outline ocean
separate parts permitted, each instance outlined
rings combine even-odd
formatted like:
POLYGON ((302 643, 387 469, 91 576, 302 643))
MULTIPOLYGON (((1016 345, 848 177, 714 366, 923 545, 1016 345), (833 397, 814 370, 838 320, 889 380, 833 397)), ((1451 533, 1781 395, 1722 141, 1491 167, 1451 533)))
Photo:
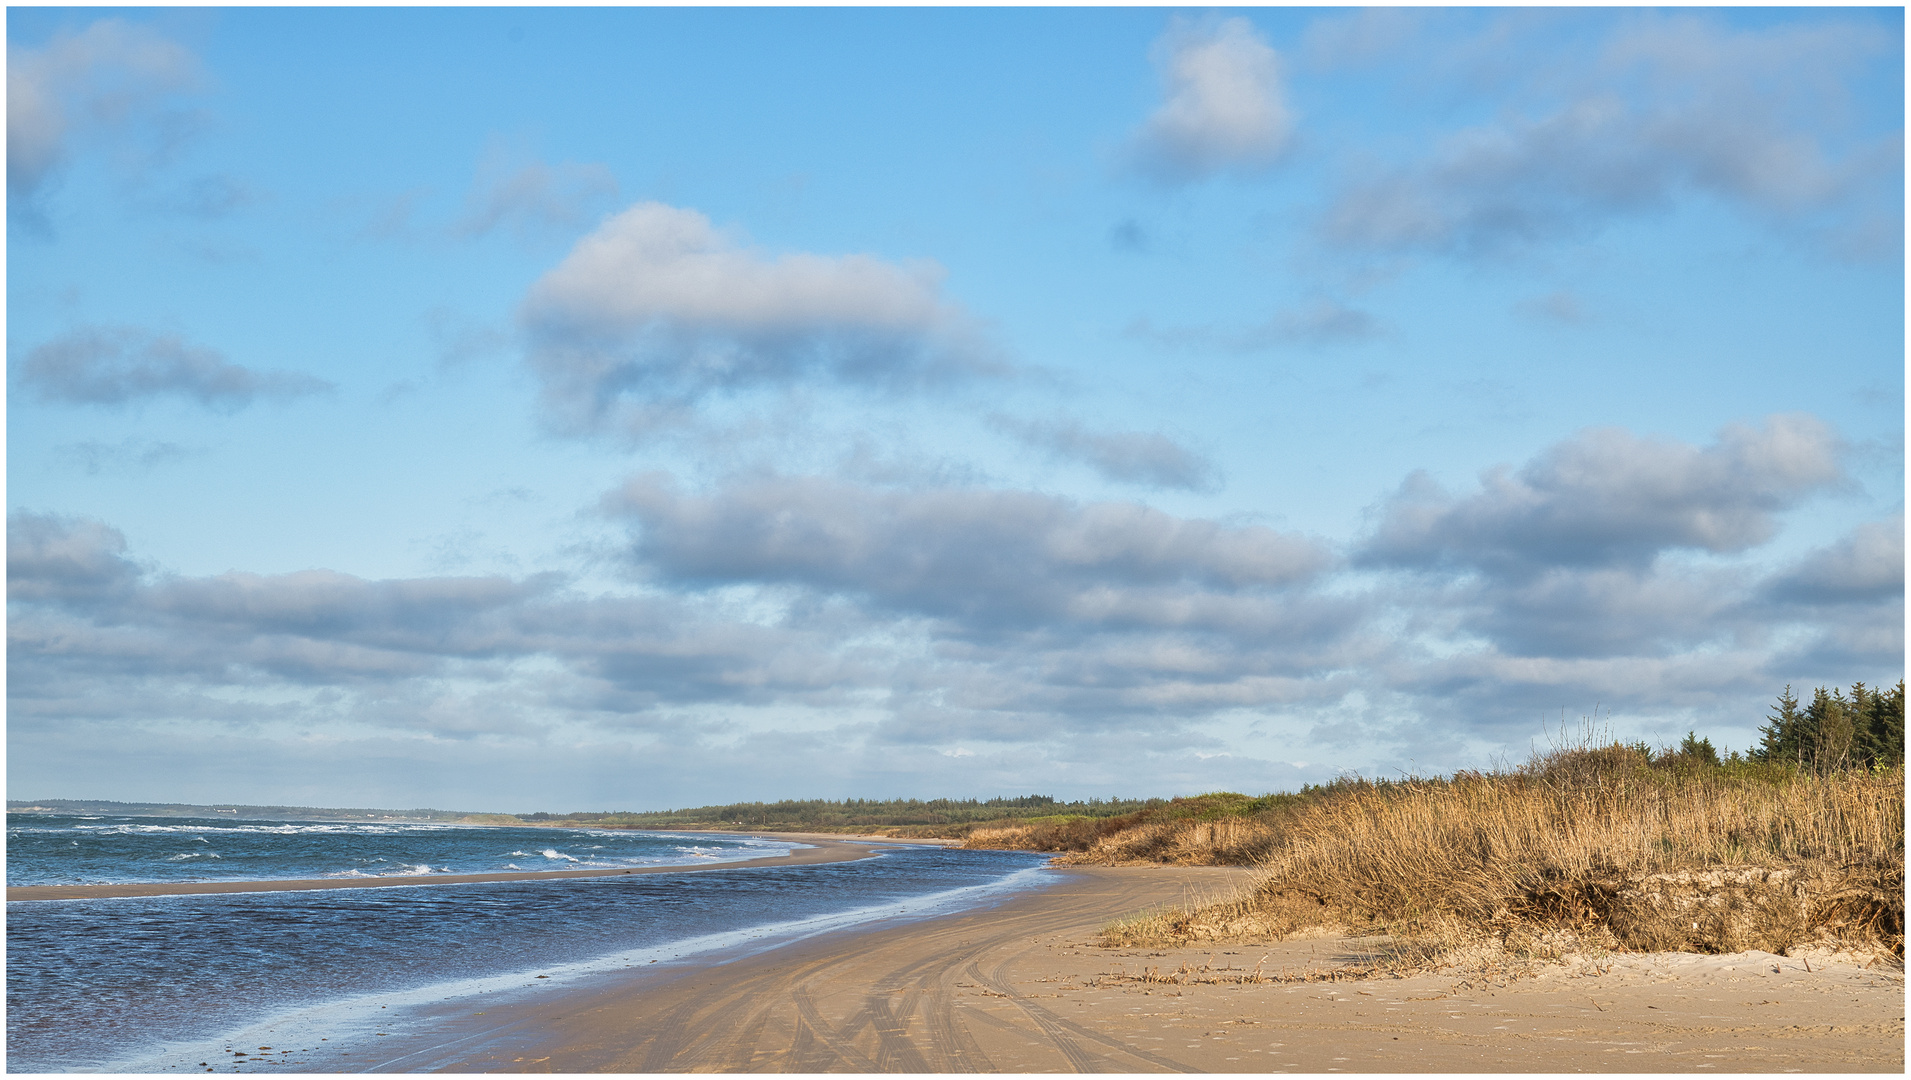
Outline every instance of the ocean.
POLYGON ((982 905, 1043 882, 1042 855, 885 844, 878 858, 848 863, 721 869, 723 863, 789 852, 796 842, 733 835, 636 833, 613 830, 111 817, 18 813, 8 815, 8 885, 340 878, 554 869, 684 866, 686 871, 591 878, 9 903, 7 931, 7 1068, 16 1072, 358 1071, 405 1068, 404 1061, 381 1059, 376 1035, 414 1046, 429 1042, 427 1009, 462 997, 494 1003, 609 974, 768 947, 806 936, 982 905))

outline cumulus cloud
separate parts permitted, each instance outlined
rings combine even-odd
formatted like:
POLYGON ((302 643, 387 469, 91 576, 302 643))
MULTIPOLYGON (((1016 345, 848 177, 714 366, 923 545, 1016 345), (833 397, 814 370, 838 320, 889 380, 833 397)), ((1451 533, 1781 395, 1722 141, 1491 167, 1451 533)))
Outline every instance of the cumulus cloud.
POLYGON ((289 399, 332 389, 325 381, 294 372, 259 371, 229 362, 216 350, 190 344, 177 337, 130 327, 85 327, 34 348, 28 354, 17 377, 45 401, 75 404, 117 405, 169 395, 186 398, 210 408, 237 409, 262 399, 289 399))
POLYGON ((197 578, 153 572, 127 558, 124 535, 100 521, 15 511, 9 518, 9 656, 17 682, 9 689, 18 714, 31 714, 50 700, 87 699, 95 687, 170 695, 279 688, 285 692, 329 688, 358 695, 368 707, 387 696, 430 696, 437 681, 450 680, 521 694, 522 665, 544 661, 565 674, 532 698, 548 724, 568 717, 639 711, 673 701, 744 701, 769 695, 792 698, 845 681, 841 650, 819 634, 719 618, 667 597, 587 598, 568 594, 560 577, 447 577, 371 580, 324 569, 269 576, 237 571, 197 578))
POLYGON ((1730 427, 1707 446, 1643 438, 1618 429, 1590 429, 1547 449, 1519 468, 1490 469, 1472 494, 1455 495, 1417 474, 1380 507, 1373 529, 1355 545, 1355 564, 1394 572, 1378 578, 1374 604, 1392 620, 1403 648, 1378 666, 1375 681, 1415 715, 1479 732, 1531 730, 1537 717, 1566 708, 1582 714, 1597 704, 1635 717, 1656 716, 1679 731, 1706 722, 1750 729, 1729 703, 1753 710, 1778 686, 1895 677, 1902 666, 1902 523, 1877 522, 1771 576, 1761 567, 1757 549, 1776 535, 1783 512, 1844 483, 1838 439, 1813 417, 1781 414, 1753 427, 1730 427))
POLYGON ((32 600, 54 599, 87 600, 124 593, 141 575, 141 568, 126 557, 127 544, 123 533, 98 521, 17 510, 8 516, 7 553, 9 596, 32 600))
POLYGON ((1219 473, 1213 463, 1160 433, 1125 431, 1093 431, 1070 419, 1026 421, 1004 416, 992 418, 996 426, 1028 444, 1048 451, 1055 457, 1084 463, 1108 480, 1154 488, 1208 492, 1219 488, 1219 473))
POLYGON ((883 491, 819 477, 775 477, 737 484, 706 496, 683 494, 661 473, 634 479, 609 500, 609 509, 631 515, 641 526, 633 554, 645 565, 678 581, 788 583, 861 597, 892 609, 990 624, 1036 625, 1048 621, 1169 626, 1265 621, 1274 613, 1234 601, 1240 596, 1305 585, 1331 566, 1332 556, 1316 542, 1257 526, 1234 526, 1174 516, 1134 503, 1086 503, 1032 492, 983 490, 883 491))
POLYGON ((1780 601, 1808 604, 1840 604, 1903 601, 1905 578, 1904 519, 1902 510, 1888 519, 1863 524, 1833 544, 1813 552, 1774 578, 1769 587, 1770 594, 1780 601))
POLYGON ((1482 474, 1479 492, 1461 498, 1446 491, 1423 473, 1413 474, 1383 506, 1378 528, 1362 546, 1359 558, 1368 565, 1428 568, 1491 568, 1498 572, 1529 572, 1549 566, 1639 565, 1672 548, 1736 553, 1770 539, 1776 528, 1775 515, 1806 497, 1844 482, 1837 438, 1824 424, 1805 414, 1771 416, 1759 427, 1730 426, 1708 447, 1640 437, 1621 429, 1589 429, 1543 452, 1517 471, 1501 466, 1482 474))
POLYGON ((1829 119, 1863 61, 1896 48, 1874 31, 1839 24, 1728 30, 1702 17, 1630 19, 1592 54, 1546 56, 1544 79, 1534 79, 1525 109, 1511 108, 1501 120, 1449 134, 1421 160, 1367 171, 1347 184, 1323 220, 1324 235, 1336 243, 1376 250, 1417 249, 1462 254, 1500 251, 1589 229, 1612 217, 1648 211, 1696 193, 1731 203, 1775 221, 1815 222, 1830 213, 1834 240, 1848 232, 1853 221, 1893 214, 1902 174, 1900 142, 1839 137, 1829 119))
POLYGON ((767 254, 720 232, 697 211, 647 201, 609 218, 532 287, 520 310, 547 405, 559 424, 577 430, 643 422, 647 407, 685 406, 712 392, 810 379, 897 389, 991 370, 967 331, 963 314, 940 297, 941 269, 929 262, 898 264, 869 255, 767 254))
MULTIPOLYGON (((953 740, 1053 746, 1115 729, 1175 731, 1216 710, 1320 698, 1322 669, 1340 664, 1355 608, 1294 593, 1318 552, 1292 552, 1282 539, 1129 513, 1111 520, 1063 507, 1012 552, 970 560, 947 544, 912 569, 903 550, 886 551, 876 572, 859 579, 842 556, 771 546, 699 560, 669 542, 693 542, 696 523, 664 523, 675 532, 648 546, 653 564, 676 586, 626 595, 581 595, 556 576, 370 580, 332 571, 190 577, 160 573, 128 559, 124 536, 100 522, 18 512, 10 519, 9 636, 11 718, 16 734, 80 720, 131 725, 178 721, 256 733, 270 720, 347 737, 497 738, 537 743, 561 731, 682 738, 708 724, 708 709, 759 710, 784 718, 806 708, 862 717, 860 738, 890 744, 953 740), (1041 602, 1055 609, 1031 621, 1011 593, 1046 575, 1063 579, 1041 602), (996 593, 971 604, 932 576, 961 573, 966 587, 996 593), (1014 555, 1046 560, 1036 572, 1006 565, 1014 555)), ((883 523, 858 522, 863 541, 881 543, 883 523)))
POLYGON ((1186 183, 1227 171, 1249 172, 1264 169, 1276 161, 1290 140, 1295 120, 1281 82, 1280 58, 1244 17, 1197 23, 1176 19, 1151 52, 1162 79, 1165 100, 1132 136, 1126 153, 1133 169, 1164 183, 1186 183))
MULTIPOLYGON (((336 571, 171 575, 136 558, 118 529, 87 519, 15 511, 8 524, 10 739, 105 738, 162 725, 241 738, 316 738, 328 746, 508 744, 514 755, 659 753, 755 762, 764 755, 812 763, 1006 755, 1003 777, 1147 787, 1186 753, 1224 753, 1264 770, 1244 749, 1257 731, 1270 758, 1306 758, 1312 781, 1342 768, 1451 768, 1514 752, 1565 710, 1616 709, 1628 734, 1675 737, 1691 726, 1749 733, 1775 686, 1895 679, 1902 661, 1902 518, 1873 522, 1773 573, 1754 547, 1783 509, 1837 479, 1834 438, 1806 418, 1780 416, 1698 447, 1602 431, 1582 433, 1463 494, 1386 505, 1350 568, 1328 545, 1270 529, 1185 518, 1129 502, 1082 502, 1029 491, 861 485, 818 476, 755 476, 688 493, 664 475, 640 476, 605 498, 605 509, 630 525, 627 589, 586 591, 558 575, 369 579, 336 571), (1577 548, 1558 539, 1610 516, 1611 528, 1577 548)), ((803 795, 802 770, 758 762, 747 775, 803 795)), ((744 796, 714 777, 678 802, 744 796)), ((843 783, 891 775, 856 765, 843 783)), ((931 774, 977 784, 968 768, 931 774)))
POLYGON ((89 129, 116 129, 150 113, 154 100, 198 86, 203 76, 192 52, 144 27, 117 19, 102 19, 73 34, 61 34, 39 49, 9 45, 7 82, 8 184, 10 199, 31 197, 67 156, 74 134, 89 129))

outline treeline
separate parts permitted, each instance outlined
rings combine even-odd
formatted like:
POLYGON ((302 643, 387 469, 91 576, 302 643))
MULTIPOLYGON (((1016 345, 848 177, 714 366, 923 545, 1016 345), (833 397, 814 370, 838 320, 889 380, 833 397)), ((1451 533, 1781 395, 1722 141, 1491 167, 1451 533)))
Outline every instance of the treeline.
POLYGON ((1855 682, 1848 696, 1842 689, 1818 687, 1803 707, 1789 684, 1779 698, 1774 712, 1767 717, 1769 723, 1760 729, 1761 743, 1749 755, 1756 761, 1794 764, 1817 771, 1840 771, 1852 768, 1887 768, 1904 765, 1904 725, 1905 683, 1901 679, 1894 688, 1880 691, 1855 682))
POLYGON ((1290 794, 1251 796, 1223 791, 1151 803, 1137 811, 1093 820, 1061 817, 977 824, 959 832, 968 846, 1056 852, 1070 862, 1261 865, 1302 818, 1351 800, 1417 798, 1430 791, 1487 784, 1513 791, 1529 784, 1591 790, 1609 787, 1697 792, 1749 785, 1760 790, 1846 779, 1883 782, 1904 768, 1904 681, 1892 689, 1876 691, 1859 682, 1848 691, 1820 688, 1802 705, 1788 685, 1751 750, 1722 752, 1707 738, 1690 731, 1679 743, 1656 747, 1643 741, 1608 741, 1588 732, 1578 744, 1543 752, 1522 768, 1485 773, 1462 769, 1447 777, 1367 778, 1352 774, 1290 794))
POLYGON ((520 816, 523 821, 543 824, 559 822, 617 827, 668 828, 685 826, 780 831, 831 831, 883 827, 951 827, 977 823, 1052 818, 1114 818, 1166 804, 1168 799, 1092 799, 1063 803, 1048 795, 989 799, 787 800, 772 802, 746 802, 649 812, 590 812, 561 814, 539 813, 520 816))

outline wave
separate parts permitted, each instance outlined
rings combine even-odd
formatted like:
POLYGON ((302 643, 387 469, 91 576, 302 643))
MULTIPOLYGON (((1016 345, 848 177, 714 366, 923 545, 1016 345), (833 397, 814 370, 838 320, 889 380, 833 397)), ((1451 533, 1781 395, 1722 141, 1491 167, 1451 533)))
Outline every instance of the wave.
POLYGON ((443 832, 472 827, 462 825, 434 823, 320 823, 235 823, 231 825, 118 823, 107 825, 79 825, 56 827, 14 827, 10 832, 21 834, 58 834, 82 831, 91 835, 167 835, 183 833, 199 834, 278 835, 359 835, 376 836, 428 832, 443 832))

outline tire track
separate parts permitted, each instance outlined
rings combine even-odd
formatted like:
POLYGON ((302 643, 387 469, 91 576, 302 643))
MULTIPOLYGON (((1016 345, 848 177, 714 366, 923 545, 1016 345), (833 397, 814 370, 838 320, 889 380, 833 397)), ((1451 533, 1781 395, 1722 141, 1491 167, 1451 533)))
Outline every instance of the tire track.
POLYGON ((971 963, 967 969, 972 978, 987 986, 1020 1008, 1041 1030, 1056 1050, 1074 1066, 1073 1071, 1083 1073, 1099 1072, 1098 1064, 1083 1051, 1075 1041, 1062 1033, 1045 1010, 1032 1008, 1004 984, 983 975, 979 963, 971 963))
MULTIPOLYGON (((1091 1060, 1065 1031, 1099 1044, 1111 1050, 1139 1059, 1166 1071, 1189 1073, 1203 1071, 1180 1064, 1107 1036, 1061 1017, 1050 1010, 1015 992, 1000 976, 1006 962, 997 966, 992 974, 986 976, 977 964, 972 964, 968 970, 976 979, 1007 998, 1043 1029, 1072 1062, 1091 1060)), ((1101 1071, 1091 1067, 1078 1067, 1077 1071, 1090 1072, 1101 1071)))
MULTIPOLYGON (((875 1064, 831 1029, 820 1015, 807 991, 799 986, 792 988, 790 995, 799 1015, 820 1043, 855 1071, 865 1073, 879 1072, 875 1064)), ((851 1031, 860 1029, 862 1022, 853 1021, 842 1030, 851 1031)), ((826 1068, 818 1069, 806 1064, 806 1071, 831 1071, 826 1068)))
POLYGON ((1025 980, 1045 971, 1046 948, 1067 947, 1116 914, 1162 901, 1173 878, 1084 874, 1052 892, 973 914, 874 928, 854 938, 821 938, 631 986, 612 986, 579 998, 539 1005, 512 1021, 513 1034, 491 1040, 482 1055, 441 1059, 443 1067, 493 1071, 894 1073, 1027 1071, 1042 1072, 1198 1071, 1072 1021, 1019 992, 1011 980, 1025 980))

